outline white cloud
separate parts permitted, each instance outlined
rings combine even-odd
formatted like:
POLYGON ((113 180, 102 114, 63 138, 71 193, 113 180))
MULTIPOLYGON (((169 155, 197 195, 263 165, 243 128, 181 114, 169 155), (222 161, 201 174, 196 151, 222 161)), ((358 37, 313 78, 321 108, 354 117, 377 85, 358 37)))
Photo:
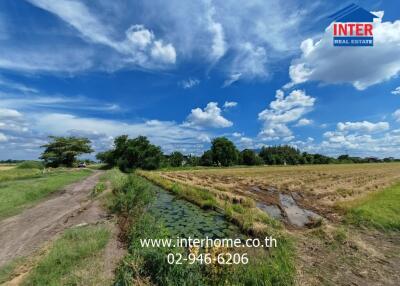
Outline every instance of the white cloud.
POLYGON ((229 68, 230 74, 229 78, 225 81, 224 86, 229 86, 234 82, 240 79, 254 79, 252 78, 264 79, 268 76, 267 65, 267 52, 263 46, 257 46, 250 42, 246 42, 237 46, 235 52, 235 57, 232 62, 229 68))
POLYGON ((343 132, 350 131, 368 133, 372 133, 384 131, 389 129, 389 123, 385 122, 380 122, 374 123, 367 121, 363 121, 361 122, 343 122, 345 123, 339 122, 337 125, 337 130, 343 132))
POLYGON ((146 29, 145 29, 143 25, 132 25, 126 32, 126 36, 129 41, 130 42, 134 45, 136 45, 139 49, 143 50, 146 48, 153 42, 154 38, 154 34, 150 31, 146 29))
POLYGON ((389 124, 386 122, 379 122, 373 123, 367 121, 353 122, 338 123, 336 130, 325 132, 323 135, 324 140, 319 144, 304 146, 309 149, 327 154, 339 155, 347 152, 352 155, 363 156, 375 156, 380 157, 391 156, 395 156, 400 145, 400 130, 389 130, 389 124))
POLYGON ((235 82, 239 80, 242 75, 242 73, 234 73, 230 75, 224 82, 222 87, 227 87, 231 85, 235 82))
POLYGON ((154 41, 154 45, 151 50, 151 54, 154 59, 167 64, 172 63, 170 64, 175 63, 176 59, 176 53, 174 48, 171 43, 167 44, 164 44, 162 40, 154 41))
MULTIPOLYGON (((322 36, 319 40, 307 39, 301 43, 301 47, 302 53, 301 57, 293 61, 289 69, 289 72, 292 82, 285 86, 290 88, 292 85, 314 80, 332 84, 345 83, 351 83, 356 89, 363 90, 370 86, 390 79, 396 76, 400 71, 400 20, 392 22, 383 22, 381 18, 374 23, 374 47, 354 47, 350 48, 334 47, 332 41, 332 24, 327 28, 322 36)), ((384 13, 375 13, 382 16, 384 13)))
POLYGON ((22 19, 21 25, 31 36, 26 39, 26 44, 23 48, 12 34, 15 29, 5 29, 13 23, 0 20, 0 30, 6 30, 7 35, 0 33, 5 40, 0 47, 0 68, 29 71, 78 73, 87 70, 114 71, 120 69, 156 69, 173 68, 175 63, 200 62, 205 63, 207 72, 214 68, 225 75, 227 86, 240 79, 246 81, 267 79, 271 67, 278 60, 294 55, 300 43, 302 34, 313 24, 310 15, 318 8, 329 9, 328 5, 310 0, 306 0, 301 3, 295 0, 280 1, 276 0, 265 1, 251 0, 244 3, 232 0, 222 1, 203 0, 199 1, 161 0, 148 1, 140 0, 134 2, 130 1, 38 0, 26 0, 34 6, 52 14, 58 18, 44 16, 53 28, 50 30, 40 22, 31 23, 22 19))
POLYGON ((182 88, 187 89, 193 88, 194 87, 200 84, 200 80, 199 80, 195 78, 188 78, 190 79, 180 81, 179 84, 182 88))
POLYGON ((398 109, 392 114, 394 118, 397 122, 400 122, 400 109, 398 109))
POLYGON ((147 136, 153 143, 162 147, 165 152, 170 152, 174 150, 179 150, 192 153, 199 154, 206 148, 210 141, 211 134, 207 132, 187 127, 172 121, 166 121, 152 120, 130 123, 117 120, 111 120, 92 117, 82 117, 71 114, 63 113, 50 113, 43 112, 39 113, 30 113, 24 115, 24 121, 29 123, 29 131, 13 130, 6 126, 3 128, 0 123, 1 134, 7 137, 6 147, 10 149, 9 153, 0 155, 2 159, 5 155, 13 157, 31 158, 35 158, 41 151, 39 147, 45 143, 48 135, 64 136, 68 135, 79 136, 85 136, 91 140, 96 152, 105 150, 111 148, 113 140, 116 136, 126 134, 132 137, 136 137, 140 135, 147 136))
POLYGON ((38 90, 34 88, 26 86, 27 85, 22 84, 12 81, 0 76, 0 87, 3 87, 12 90, 14 90, 22 92, 34 93, 38 93, 38 90))
POLYGON ((233 107, 235 107, 239 104, 237 102, 229 101, 225 101, 224 105, 222 106, 226 109, 231 108, 233 107))
POLYGON ((209 7, 208 6, 208 11, 206 16, 207 20, 208 23, 207 28, 209 31, 213 36, 212 41, 211 52, 210 54, 213 60, 218 60, 225 54, 226 50, 226 45, 224 31, 223 27, 220 23, 215 21, 214 18, 216 13, 215 6, 211 6, 211 1, 207 3, 209 7))
POLYGON ((3 119, 17 119, 22 117, 22 114, 18 111, 14 109, 12 109, 0 108, 0 120, 3 119))
POLYGON ((4 142, 8 141, 8 140, 7 136, 2 133, 0 133, 0 142, 4 142))
POLYGON ((275 97, 276 99, 269 104, 269 107, 258 114, 258 119, 263 122, 263 127, 259 134, 259 136, 265 140, 277 140, 283 138, 291 138, 293 132, 288 128, 287 124, 297 121, 304 115, 311 111, 315 101, 315 98, 305 94, 305 92, 300 90, 293 90, 286 98, 283 90, 277 90, 275 97))
POLYGON ((304 118, 303 118, 299 120, 296 125, 297 126, 301 127, 302 126, 306 126, 312 124, 313 122, 312 120, 304 118))
POLYGON ((400 86, 396 88, 391 92, 391 93, 395 95, 400 95, 400 86))
POLYGON ((111 64, 116 68, 127 65, 135 65, 146 68, 159 68, 176 62, 176 53, 175 49, 171 43, 164 43, 164 41, 156 38, 153 32, 147 29, 142 25, 133 24, 125 32, 125 39, 121 40, 116 40, 114 29, 100 20, 83 2, 61 0, 57 1, 43 0, 28 0, 30 3, 55 15, 77 30, 85 41, 106 46, 112 49, 120 55, 119 59, 114 58, 117 62, 111 64))
POLYGON ((233 135, 231 136, 236 137, 242 137, 243 135, 243 133, 235 132, 231 134, 233 135))
POLYGON ((221 110, 218 106, 218 103, 214 102, 210 102, 204 109, 198 108, 192 109, 190 114, 188 116, 185 125, 194 127, 198 127, 202 128, 205 127, 222 128, 229 127, 233 125, 233 123, 225 118, 221 114, 221 110))

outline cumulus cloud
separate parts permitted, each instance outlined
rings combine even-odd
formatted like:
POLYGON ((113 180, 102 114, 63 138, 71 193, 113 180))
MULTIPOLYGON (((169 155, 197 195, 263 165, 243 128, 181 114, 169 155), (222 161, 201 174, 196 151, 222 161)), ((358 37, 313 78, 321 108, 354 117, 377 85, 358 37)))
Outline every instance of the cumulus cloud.
POLYGON ((202 128, 206 127, 221 128, 229 127, 233 125, 233 123, 225 118, 221 114, 222 110, 218 107, 218 103, 214 102, 209 102, 204 109, 198 108, 192 109, 190 114, 189 114, 185 123, 186 126, 198 127, 202 128))
POLYGON ((367 133, 371 133, 384 131, 389 129, 389 123, 385 122, 380 122, 374 123, 367 121, 363 121, 361 122, 339 122, 337 125, 337 130, 342 132, 351 131, 367 133))
POLYGON ((315 41, 310 38, 303 41, 301 45, 302 54, 300 58, 294 60, 289 69, 289 74, 292 82, 285 86, 288 87, 308 81, 320 81, 331 84, 350 83, 357 89, 362 90, 370 86, 390 79, 398 75, 400 68, 400 19, 393 22, 388 21, 382 22, 383 13, 376 13, 380 18, 374 22, 374 47, 370 48, 362 47, 354 47, 350 48, 334 47, 332 43, 332 24, 327 28, 321 38, 315 41))
POLYGON ((400 86, 396 88, 391 92, 391 93, 395 95, 400 95, 400 86))
POLYGON ((292 132, 287 125, 300 119, 304 115, 311 111, 314 105, 315 99, 301 90, 293 90, 287 97, 282 90, 276 90, 275 100, 270 103, 268 108, 258 114, 258 119, 263 122, 263 127, 259 134, 264 140, 275 140, 282 139, 291 140, 292 132))
POLYGON ((297 123, 296 126, 300 127, 302 126, 306 126, 312 124, 313 122, 312 120, 304 118, 300 119, 297 123))
POLYGON ((337 125, 336 130, 325 132, 323 135, 324 140, 319 145, 309 146, 310 148, 332 154, 342 154, 347 151, 354 155, 365 156, 369 156, 374 155, 379 157, 396 155, 395 154, 400 144, 400 130, 389 130, 389 124, 386 122, 375 122, 362 121, 360 122, 339 122, 337 125))
POLYGON ((225 101, 224 105, 222 106, 226 109, 230 109, 229 108, 235 107, 239 104, 237 102, 229 101, 225 101))
POLYGON ((200 84, 200 80, 199 80, 195 78, 188 78, 190 79, 180 81, 178 84, 184 89, 189 89, 194 87, 200 84))

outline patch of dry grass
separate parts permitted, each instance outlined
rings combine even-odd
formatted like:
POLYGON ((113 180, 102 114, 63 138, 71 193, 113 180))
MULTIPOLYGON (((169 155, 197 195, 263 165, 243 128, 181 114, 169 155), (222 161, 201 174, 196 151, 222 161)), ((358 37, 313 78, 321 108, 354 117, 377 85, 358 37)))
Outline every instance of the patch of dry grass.
POLYGON ((164 171, 160 172, 160 175, 170 180, 204 188, 223 191, 233 194, 237 194, 249 191, 250 188, 255 186, 264 188, 273 187, 281 191, 300 192, 303 196, 308 196, 317 202, 328 205, 333 205, 338 201, 348 200, 368 192, 370 192, 390 186, 400 181, 400 163, 382 163, 380 164, 349 164, 325 165, 281 166, 267 166, 247 168, 213 168, 196 170, 164 171))

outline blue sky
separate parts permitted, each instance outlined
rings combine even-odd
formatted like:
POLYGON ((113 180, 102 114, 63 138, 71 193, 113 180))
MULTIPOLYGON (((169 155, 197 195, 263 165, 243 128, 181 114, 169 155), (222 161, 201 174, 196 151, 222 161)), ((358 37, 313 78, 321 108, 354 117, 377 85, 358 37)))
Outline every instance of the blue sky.
POLYGON ((157 1, 5 0, 0 2, 0 159, 36 159, 49 135, 73 135, 90 137, 97 152, 110 148, 114 137, 123 134, 147 136, 167 153, 175 150, 197 154, 207 149, 213 136, 227 136, 241 148, 259 148, 264 145, 289 144, 306 151, 334 155, 344 154, 399 157, 400 130, 400 4, 396 0, 340 1, 299 1, 295 0, 245 1, 157 1), (374 47, 333 47, 329 15, 353 2, 379 16, 374 25, 374 47))

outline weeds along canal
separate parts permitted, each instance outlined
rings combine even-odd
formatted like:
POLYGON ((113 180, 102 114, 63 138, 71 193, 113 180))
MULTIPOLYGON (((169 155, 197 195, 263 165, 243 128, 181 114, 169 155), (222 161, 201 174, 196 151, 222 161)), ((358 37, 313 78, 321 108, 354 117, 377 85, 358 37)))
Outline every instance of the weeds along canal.
POLYGON ((227 221, 223 215, 213 210, 205 210, 183 199, 178 198, 174 195, 158 186, 148 181, 155 194, 155 199, 148 207, 148 211, 159 220, 172 236, 199 238, 207 237, 215 239, 218 238, 234 238, 242 236, 238 227, 227 221))

